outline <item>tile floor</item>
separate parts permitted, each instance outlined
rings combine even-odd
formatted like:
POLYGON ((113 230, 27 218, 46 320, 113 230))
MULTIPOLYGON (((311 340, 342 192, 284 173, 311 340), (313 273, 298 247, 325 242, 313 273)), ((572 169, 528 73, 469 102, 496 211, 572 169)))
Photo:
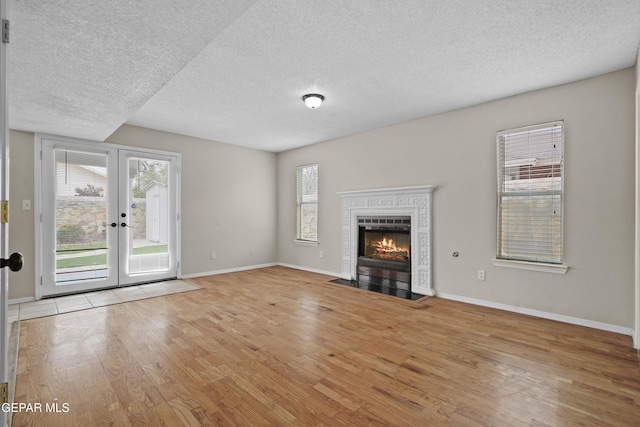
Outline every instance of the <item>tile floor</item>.
POLYGON ((9 322, 24 320, 76 311, 108 305, 166 295, 199 289, 199 287, 182 280, 172 280, 163 282, 131 286, 113 289, 91 292, 82 294, 50 298, 24 303, 10 305, 8 312, 9 322))

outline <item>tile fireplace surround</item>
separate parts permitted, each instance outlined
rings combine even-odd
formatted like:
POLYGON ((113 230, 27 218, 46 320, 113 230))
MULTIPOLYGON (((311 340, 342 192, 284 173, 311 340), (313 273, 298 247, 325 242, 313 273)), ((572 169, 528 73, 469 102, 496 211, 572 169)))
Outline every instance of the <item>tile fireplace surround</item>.
POLYGON ((411 216, 411 291, 416 294, 436 296, 431 281, 431 267, 432 193, 436 186, 430 185, 421 186, 353 191, 341 192, 337 193, 342 199, 342 264, 341 278, 348 280, 355 280, 356 272, 358 237, 358 216, 411 216))

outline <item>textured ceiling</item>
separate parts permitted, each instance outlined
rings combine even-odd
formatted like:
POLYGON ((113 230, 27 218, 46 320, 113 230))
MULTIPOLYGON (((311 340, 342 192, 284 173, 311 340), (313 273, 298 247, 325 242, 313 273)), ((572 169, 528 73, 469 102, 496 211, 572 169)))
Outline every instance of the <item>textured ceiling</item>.
POLYGON ((11 128, 102 141, 124 123, 277 152, 305 145, 634 66, 640 38, 640 0, 438 0, 254 0, 179 0, 99 1, 9 0, 12 38, 9 50, 9 119, 11 128), (318 110, 306 109, 300 98, 308 92, 321 92, 327 99, 318 110))

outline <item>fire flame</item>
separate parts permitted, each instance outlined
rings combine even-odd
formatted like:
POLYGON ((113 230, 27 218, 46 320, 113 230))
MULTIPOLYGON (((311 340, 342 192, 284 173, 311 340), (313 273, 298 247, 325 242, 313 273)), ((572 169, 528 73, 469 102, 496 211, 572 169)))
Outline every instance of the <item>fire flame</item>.
POLYGON ((388 258, 392 259, 397 258, 401 259, 404 258, 408 258, 409 254, 409 249, 406 247, 397 246, 393 239, 384 237, 379 241, 375 245, 375 257, 388 258))
POLYGON ((382 249, 386 251, 396 251, 400 248, 397 248, 393 240, 394 239, 388 239, 388 241, 386 237, 382 239, 381 245, 382 249))

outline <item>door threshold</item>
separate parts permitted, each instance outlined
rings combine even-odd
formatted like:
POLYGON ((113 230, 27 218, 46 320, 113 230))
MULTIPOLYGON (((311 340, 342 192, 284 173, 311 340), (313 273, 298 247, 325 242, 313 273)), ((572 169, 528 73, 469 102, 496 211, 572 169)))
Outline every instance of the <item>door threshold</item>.
POLYGON ((9 307, 18 306, 17 320, 26 320, 94 308, 163 296, 201 289, 200 287, 181 279, 172 280, 119 287, 63 296, 57 296, 25 303, 16 304, 9 307))
POLYGON ((69 296, 89 294, 96 292, 99 292, 107 290, 119 289, 123 289, 129 287, 137 286, 156 283, 161 283, 175 280, 179 280, 175 277, 171 278, 156 280, 140 282, 122 285, 103 287, 105 288, 98 288, 90 290, 70 292, 50 295, 43 295, 40 300, 51 299, 69 296))

